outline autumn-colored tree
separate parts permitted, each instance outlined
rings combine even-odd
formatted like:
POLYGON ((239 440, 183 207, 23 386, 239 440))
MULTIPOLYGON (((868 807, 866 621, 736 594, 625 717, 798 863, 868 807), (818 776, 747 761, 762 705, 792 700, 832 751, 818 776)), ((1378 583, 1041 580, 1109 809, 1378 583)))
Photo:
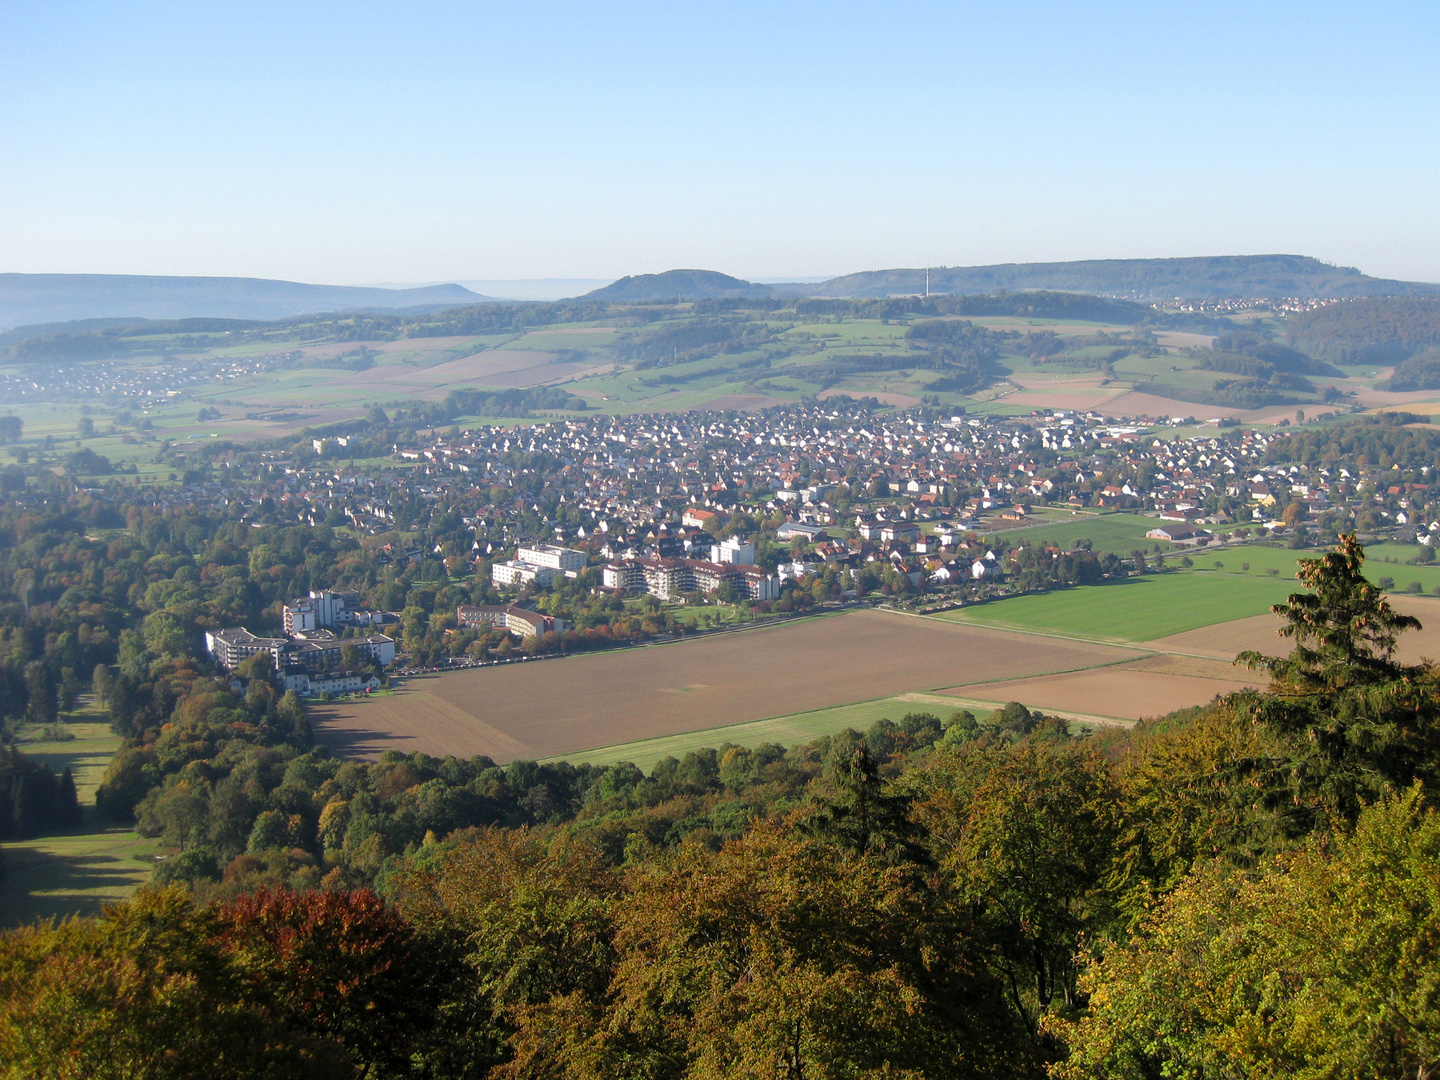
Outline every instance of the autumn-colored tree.
POLYGON ((1017 1013, 1031 1022, 1054 1003, 1075 1005, 1076 956, 1085 934, 1104 926, 1112 906, 1102 887, 1109 871, 1118 820, 1118 792, 1108 766, 1096 753, 1037 735, 1012 746, 998 740, 978 742, 943 755, 912 782, 927 793, 915 806, 915 817, 930 831, 932 848, 957 899, 970 911, 994 948, 993 957, 1017 1013))
POLYGON ((299 892, 285 888, 263 890, 221 906, 215 913, 219 939, 250 997, 297 1029, 337 1045, 362 1076, 379 1067, 398 1068, 423 1039, 433 1020, 442 974, 427 955, 425 942, 397 911, 368 890, 299 892))
POLYGON ((337 1080, 353 1075, 325 1044, 293 1029, 247 997, 215 938, 213 917, 177 888, 141 894, 130 902, 107 910, 102 919, 38 926, 0 936, 0 1077, 15 1080, 186 1080, 200 1075, 227 1080, 254 1078, 337 1080))
POLYGON ((498 1072, 501 1077, 616 1077, 840 1078, 853 1076, 1014 1077, 1034 1072, 1026 1043, 997 983, 987 971, 979 938, 904 868, 762 826, 715 853, 695 842, 632 872, 627 897, 615 907, 617 964, 607 995, 573 993, 521 1011, 515 1060, 498 1072))
POLYGON ((459 980, 437 1016, 439 1027, 427 1059, 445 1075, 478 1076, 510 1057, 509 1042, 525 1011, 568 996, 599 1003, 604 997, 614 964, 612 907, 622 887, 619 875, 603 866, 592 849, 556 841, 552 847, 528 832, 487 829, 458 834, 449 845, 423 850, 406 872, 391 883, 407 916, 429 939, 449 946, 459 980))
POLYGON ((1288 748, 1281 738, 1253 722, 1253 696, 1244 696, 1210 706, 1185 722, 1154 722, 1143 724, 1128 737, 1125 752, 1115 771, 1120 794, 1116 804, 1118 823, 1107 887, 1126 926, 1133 927, 1149 914, 1155 902, 1181 882, 1196 862, 1222 857, 1247 866, 1259 858, 1293 846, 1309 823, 1289 794, 1288 748))
POLYGON ((1080 1021, 1052 1018, 1049 1029, 1069 1046, 1070 1057, 1051 1071, 1058 1080, 1116 1080, 1146 1077, 1284 1077, 1297 1079, 1429 1077, 1440 1060, 1440 844, 1440 817, 1414 789, 1363 811, 1353 835, 1313 839, 1303 851, 1271 861, 1261 872, 1241 872, 1219 861, 1209 862, 1160 906, 1137 939, 1112 950, 1081 978, 1092 1008, 1080 1021))

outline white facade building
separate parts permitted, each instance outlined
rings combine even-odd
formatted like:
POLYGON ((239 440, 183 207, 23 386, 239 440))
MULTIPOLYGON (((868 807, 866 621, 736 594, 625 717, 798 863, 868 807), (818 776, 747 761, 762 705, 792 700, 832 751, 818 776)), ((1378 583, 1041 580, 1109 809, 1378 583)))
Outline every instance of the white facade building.
POLYGON ((755 565, 755 546, 751 543, 744 542, 732 536, 721 543, 711 547, 711 561, 718 564, 727 565, 755 565))
POLYGON ((516 559, 520 562, 567 572, 583 570, 587 564, 587 557, 585 552, 556 545, 540 544, 532 546, 523 546, 518 549, 516 559))
POLYGON ((544 588, 549 585, 561 572, 558 568, 538 565, 516 559, 497 563, 492 566, 492 583, 501 588, 519 587, 529 584, 544 588))

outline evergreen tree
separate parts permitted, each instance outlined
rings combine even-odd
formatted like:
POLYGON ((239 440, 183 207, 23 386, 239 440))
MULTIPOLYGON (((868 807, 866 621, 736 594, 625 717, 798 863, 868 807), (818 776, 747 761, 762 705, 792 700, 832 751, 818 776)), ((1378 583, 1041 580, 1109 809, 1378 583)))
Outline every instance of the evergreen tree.
POLYGON ((60 827, 69 828, 80 825, 82 821, 82 812, 79 804, 76 786, 71 768, 67 765, 60 775, 55 802, 55 824, 60 827))
POLYGON ((1275 792, 1302 820, 1333 813, 1352 821, 1364 803, 1419 780, 1434 781, 1440 773, 1440 672, 1430 665, 1401 665, 1394 656, 1399 634, 1421 626, 1415 618, 1395 612, 1383 594, 1362 575, 1363 550, 1353 534, 1341 535, 1336 550, 1317 558, 1301 560, 1298 578, 1310 588, 1271 609, 1286 621, 1279 633, 1297 642, 1288 657, 1279 658, 1244 652, 1236 660, 1271 675, 1270 691, 1253 699, 1254 719, 1281 738, 1289 749, 1285 792, 1275 792))

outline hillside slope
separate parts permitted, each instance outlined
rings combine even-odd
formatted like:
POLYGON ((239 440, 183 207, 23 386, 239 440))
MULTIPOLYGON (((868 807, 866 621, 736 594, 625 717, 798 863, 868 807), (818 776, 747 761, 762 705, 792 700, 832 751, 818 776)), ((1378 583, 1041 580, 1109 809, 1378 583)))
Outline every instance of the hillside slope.
MULTIPOLYGON (((1356 269, 1331 266, 1310 257, 1289 255, 1261 255, 1155 259, 1100 260, 1048 263, 1017 263, 967 267, 930 268, 931 293, 978 294, 1009 290, 1061 290, 1160 301, 1178 297, 1202 299, 1219 298, 1348 297, 1406 295, 1440 295, 1440 284, 1395 281, 1368 277, 1356 269)), ((924 293, 926 284, 925 268, 861 272, 842 276, 813 287, 810 295, 862 297, 924 293)))
POLYGON ((469 304, 486 301, 486 297, 454 284, 408 289, 395 289, 318 285, 277 280, 230 277, 185 277, 122 275, 23 274, 0 274, 0 330, 23 325, 101 318, 134 317, 149 319, 177 319, 205 317, 269 320, 336 310, 375 309, 391 310, 469 304))
POLYGON ((609 285, 585 294, 585 298, 627 302, 638 302, 682 299, 686 300, 728 298, 766 298, 775 294, 768 286, 756 284, 714 271, 678 269, 659 273, 623 277, 609 285))

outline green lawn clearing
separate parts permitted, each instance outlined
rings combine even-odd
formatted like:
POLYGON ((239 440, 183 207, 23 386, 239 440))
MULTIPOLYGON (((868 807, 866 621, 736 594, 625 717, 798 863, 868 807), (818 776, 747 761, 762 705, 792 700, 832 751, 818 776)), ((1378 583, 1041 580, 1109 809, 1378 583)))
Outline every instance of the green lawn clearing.
POLYGON ((99 820, 94 805, 94 793, 120 740, 98 719, 99 713, 91 706, 79 712, 66 726, 77 737, 72 740, 21 744, 22 752, 36 761, 47 763, 57 773, 68 765, 72 769, 84 814, 84 824, 70 832, 21 841, 8 841, 3 846, 3 873, 0 877, 0 927, 58 917, 96 914, 103 905, 126 899, 148 880, 153 863, 150 858, 160 850, 157 842, 138 837, 132 829, 99 820))
POLYGON ((1180 571, 1129 578, 1122 582, 1060 590, 1006 599, 947 612, 937 617, 979 625, 1065 635, 1092 640, 1141 642, 1239 618, 1263 614, 1297 589, 1293 579, 1214 572, 1180 571))

